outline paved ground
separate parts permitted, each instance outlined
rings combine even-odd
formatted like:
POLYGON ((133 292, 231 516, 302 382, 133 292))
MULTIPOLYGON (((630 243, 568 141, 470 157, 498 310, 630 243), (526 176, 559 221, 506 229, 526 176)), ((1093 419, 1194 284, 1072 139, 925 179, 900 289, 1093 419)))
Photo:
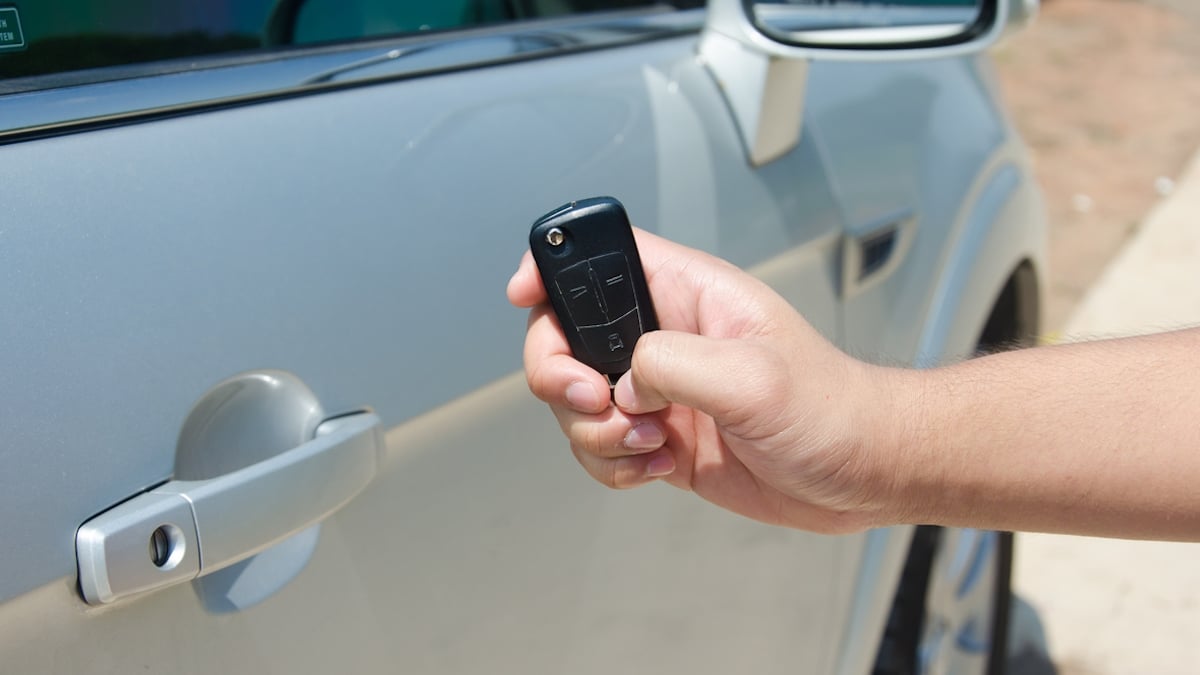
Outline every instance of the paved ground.
POLYGON ((1200 19, 1200 3, 1195 2, 1195 0, 1141 0, 1147 4, 1166 8, 1195 19, 1200 19))
POLYGON ((1200 137, 1200 0, 1046 0, 1035 22, 994 50, 1006 105, 1031 150, 1036 176, 1043 190, 1049 222, 1049 284, 1044 326, 1046 331, 1062 331, 1075 307, 1109 262, 1135 232, 1147 212, 1178 179, 1200 137))
MULTIPOLYGON (((1026 661, 1015 673, 1054 673, 1061 675, 1174 674, 1200 673, 1200 544, 1139 542, 1045 535, 1019 535, 1014 580, 1018 595, 1036 610, 1044 627, 1053 666, 1026 661)), ((1136 334, 1200 323, 1200 156, 1196 155, 1171 196, 1159 204, 1086 296, 1063 330, 1064 339, 1136 334)), ((1037 639, 1031 615, 1019 608, 1015 634, 1018 639, 1037 639)))

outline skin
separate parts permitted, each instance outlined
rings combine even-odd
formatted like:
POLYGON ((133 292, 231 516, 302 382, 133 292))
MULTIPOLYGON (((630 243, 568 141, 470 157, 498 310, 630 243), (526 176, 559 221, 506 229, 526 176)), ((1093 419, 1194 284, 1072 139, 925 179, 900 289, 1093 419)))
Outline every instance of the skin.
POLYGON ((630 488, 660 479, 741 515, 767 523, 826 533, 844 533, 893 524, 913 523, 1140 538, 1200 540, 1200 330, 1008 352, 935 369, 918 371, 872 365, 850 358, 824 339, 785 301, 764 284, 722 260, 638 230, 635 235, 662 330, 643 335, 634 350, 632 368, 616 385, 611 404, 606 379, 572 357, 530 256, 525 255, 507 289, 512 304, 531 309, 523 359, 531 392, 550 406, 582 467, 597 481, 614 488, 630 488))

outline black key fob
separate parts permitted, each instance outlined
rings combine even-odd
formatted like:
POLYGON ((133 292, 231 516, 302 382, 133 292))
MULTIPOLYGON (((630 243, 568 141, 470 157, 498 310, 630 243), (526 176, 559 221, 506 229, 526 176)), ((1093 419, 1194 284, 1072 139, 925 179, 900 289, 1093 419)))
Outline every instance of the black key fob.
POLYGON ((553 307, 575 358, 607 376, 611 387, 630 367, 634 345, 643 333, 659 329, 630 223, 620 202, 610 197, 597 197, 569 203, 544 215, 534 223, 530 235, 530 248, 553 307))

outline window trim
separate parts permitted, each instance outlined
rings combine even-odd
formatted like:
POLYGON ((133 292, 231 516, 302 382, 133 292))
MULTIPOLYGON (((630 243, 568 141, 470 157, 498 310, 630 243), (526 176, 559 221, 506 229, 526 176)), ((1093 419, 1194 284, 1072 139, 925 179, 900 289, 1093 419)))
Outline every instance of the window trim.
POLYGON ((60 84, 65 77, 86 71, 0 81, 0 85, 43 82, 43 86, 0 94, 0 102, 7 111, 0 132, 0 145, 141 122, 440 74, 632 45, 698 33, 704 24, 704 9, 682 10, 660 7, 525 21, 497 26, 476 27, 425 35, 289 48, 231 56, 224 55, 114 67, 129 74, 83 83, 60 84), (403 56, 487 40, 508 42, 512 52, 492 58, 465 58, 438 65, 405 67, 403 56), (373 68, 385 65, 388 72, 380 74, 373 68))

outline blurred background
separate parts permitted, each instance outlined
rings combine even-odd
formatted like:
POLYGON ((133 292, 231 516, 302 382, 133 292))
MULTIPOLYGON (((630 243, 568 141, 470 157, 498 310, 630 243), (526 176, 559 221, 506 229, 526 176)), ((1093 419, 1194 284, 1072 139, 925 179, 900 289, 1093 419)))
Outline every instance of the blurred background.
POLYGON ((1052 333, 1060 333, 1081 297, 1159 199, 1170 193, 1200 141, 1200 3, 1195 0, 1043 0, 1041 12, 1030 27, 1003 43, 995 53, 1008 107, 1033 154, 1037 176, 1044 192, 1050 225, 1051 290, 1045 323, 1052 333))
MULTIPOLYGON (((1095 336, 1123 335, 1200 323, 1200 94, 1200 3, 1195 0, 1045 0, 1034 24, 996 48, 995 55, 1007 105, 1031 150, 1050 220, 1050 282, 1043 340, 1050 343, 1095 336)), ((1125 541, 1024 534, 1017 537, 1014 587, 1018 596, 1012 636, 1012 673, 1079 675, 1200 672, 1200 545, 1125 541)))

